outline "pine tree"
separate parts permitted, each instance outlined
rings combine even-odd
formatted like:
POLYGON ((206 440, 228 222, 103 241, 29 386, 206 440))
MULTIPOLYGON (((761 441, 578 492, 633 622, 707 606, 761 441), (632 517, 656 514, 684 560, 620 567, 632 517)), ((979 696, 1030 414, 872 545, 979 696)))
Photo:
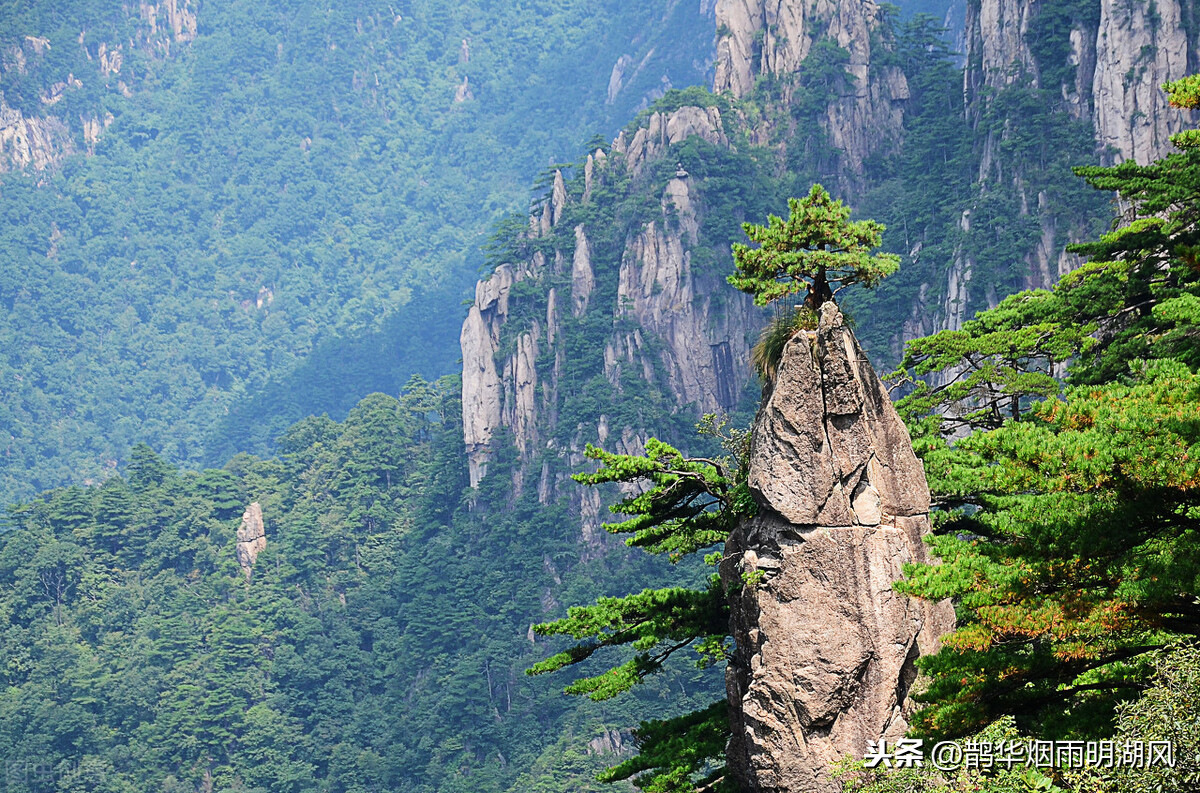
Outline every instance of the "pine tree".
MULTIPOLYGON (((911 420, 940 517, 932 547, 941 564, 913 566, 899 590, 925 598, 955 598, 960 622, 938 653, 918 662, 931 680, 915 725, 927 735, 964 735, 1008 714, 1043 737, 1106 732, 1116 705, 1146 685, 1152 651, 1200 633, 1200 376, 1196 375, 1200 285, 1196 254, 1200 236, 1200 152, 1194 131, 1175 136, 1181 151, 1151 165, 1077 169, 1095 187, 1115 190, 1134 208, 1131 222, 1093 242, 1075 247, 1092 259, 1050 291, 1021 292, 957 330, 912 343, 897 378, 917 385, 901 406, 911 420), (966 425, 976 433, 949 445, 941 436, 966 425), (1068 389, 1061 395, 1054 374, 1069 364, 1068 389), (932 388, 918 378, 942 371, 944 384, 932 388)), ((1175 105, 1195 106, 1200 82, 1190 79, 1166 86, 1175 105)))
MULTIPOLYGON (((720 438, 727 455, 720 459, 685 457, 679 450, 654 438, 647 441, 645 455, 612 454, 589 444, 586 455, 602 464, 598 471, 573 477, 583 484, 627 483, 639 485, 640 491, 609 507, 615 513, 630 516, 626 521, 606 525, 610 532, 629 535, 625 543, 653 554, 667 554, 672 563, 724 542, 737 521, 755 510, 746 482, 749 433, 732 429, 709 414, 698 427, 701 433, 720 438)), ((628 645, 635 653, 626 662, 570 684, 564 692, 604 700, 625 692, 662 669, 665 661, 677 652, 692 646, 700 668, 725 662, 729 625, 728 599, 715 573, 704 590, 673 587, 613 598, 601 598, 593 606, 571 607, 566 618, 533 627, 541 635, 569 635, 576 644, 526 670, 528 674, 544 674, 586 661, 599 651, 628 645)), ((654 793, 691 793, 698 789, 719 790, 724 777, 723 753, 729 734, 727 703, 722 699, 708 707, 677 718, 642 723, 635 733, 640 754, 602 773, 601 780, 614 781, 632 778, 636 786, 654 793)), ((714 565, 719 559, 719 552, 705 559, 714 565)))
POLYGON ((884 226, 872 220, 849 221, 850 209, 840 201, 835 201, 821 185, 814 183, 807 197, 789 199, 789 216, 786 220, 769 214, 767 226, 745 223, 744 231, 757 248, 739 243, 732 245, 737 272, 726 279, 731 285, 754 296, 755 304, 762 306, 795 294, 805 294, 804 304, 814 311, 843 289, 855 283, 870 287, 898 269, 899 257, 894 254, 869 252, 880 245, 884 226))

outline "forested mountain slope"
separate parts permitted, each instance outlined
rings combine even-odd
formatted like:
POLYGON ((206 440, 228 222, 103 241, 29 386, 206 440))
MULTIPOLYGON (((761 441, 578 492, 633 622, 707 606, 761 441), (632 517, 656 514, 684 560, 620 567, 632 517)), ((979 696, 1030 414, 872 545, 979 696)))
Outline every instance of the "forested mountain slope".
POLYGON ((58 489, 14 512, 11 531, 0 535, 0 618, 0 748, 10 793, 43 791, 62 779, 88 790, 439 791, 575 791, 593 789, 593 774, 612 758, 598 754, 629 741, 618 732, 644 714, 685 708, 720 685, 716 675, 685 671, 633 702, 585 707, 561 697, 559 681, 524 677, 521 670, 546 650, 529 626, 561 607, 664 574, 647 562, 615 553, 580 564, 577 530, 560 508, 501 510, 509 495, 503 487, 484 490, 463 501, 466 473, 458 423, 457 384, 413 381, 399 399, 378 394, 361 401, 343 423, 310 417, 287 432, 280 461, 236 457, 225 469, 182 473, 143 447, 136 448, 128 471, 99 487, 58 489), (240 566, 237 541, 255 533, 242 515, 250 503, 260 507, 266 546, 240 566))
POLYGON ((720 687, 717 675, 686 668, 643 689, 640 702, 591 704, 559 698, 560 682, 520 674, 556 646, 533 637, 529 625, 560 616, 565 606, 667 579, 697 583, 701 570, 665 570, 630 556, 601 530, 603 493, 586 495, 569 480, 590 440, 635 453, 654 434, 697 448, 691 427, 701 410, 744 412, 759 396, 746 357, 763 315, 722 283, 742 220, 761 221, 817 179, 890 227, 884 246, 906 257, 902 272, 876 293, 845 296, 868 352, 885 360, 904 340, 1057 272, 1062 243, 1109 221, 1108 201, 1079 187, 1068 166, 1101 158, 1090 117, 1070 110, 1044 66, 1070 67, 1074 26, 1054 23, 1036 77, 996 83, 964 105, 963 75, 934 25, 865 3, 764 3, 564 4, 495 8, 490 4, 160 4, 182 22, 146 33, 145 6, 115 9, 104 32, 45 4, 3 20, 25 66, 3 74, 6 103, 24 119, 58 117, 47 162, 2 178, 3 403, 9 493, 93 479, 25 500, 0 538, 1 756, 40 785, 39 768, 105 790, 586 791, 639 719, 705 704, 720 687), (259 504, 267 544, 248 570, 237 562, 244 511, 259 504), (641 99, 703 75, 717 33, 717 91, 669 92, 635 117, 641 99), (451 369, 461 350, 465 374, 430 386, 407 375, 451 369), (123 52, 119 73, 99 71, 100 43, 123 52), (282 432, 280 460, 234 454, 265 449, 282 432), (485 271, 469 308, 459 304, 481 262, 485 271), (163 460, 224 465, 195 474, 163 460), (323 410, 349 411, 344 422, 307 417, 323 410), (787 10, 788 35, 767 36, 787 10), (542 172, 530 213, 527 184, 542 172), (139 438, 129 467, 110 477, 139 438), (23 39, 35 27, 50 48, 23 39))
POLYGON ((535 175, 673 84, 699 83, 709 65, 712 23, 696 5, 670 2, 504 4, 358 1, 331 5, 312 2, 95 2, 18 4, 0 15, 0 169, 14 169, 0 176, 0 448, 0 498, 22 497, 56 484, 104 480, 142 439, 178 462, 222 461, 238 449, 266 450, 277 433, 308 413, 344 412, 370 390, 396 391, 415 370, 434 376, 454 368, 457 306, 480 264, 478 250, 495 218, 522 205, 535 175))

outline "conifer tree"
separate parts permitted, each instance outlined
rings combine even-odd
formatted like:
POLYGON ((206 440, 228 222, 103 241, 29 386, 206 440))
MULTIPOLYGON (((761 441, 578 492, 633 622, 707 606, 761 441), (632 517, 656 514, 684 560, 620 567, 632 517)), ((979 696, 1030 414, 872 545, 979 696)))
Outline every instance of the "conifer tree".
MULTIPOLYGON (((722 543, 739 519, 754 512, 754 503, 746 484, 749 435, 708 414, 698 427, 701 433, 719 438, 727 454, 720 459, 686 457, 671 445, 650 438, 644 456, 612 454, 589 444, 586 455, 602 464, 596 473, 575 475, 576 481, 594 486, 609 483, 636 483, 642 490, 609 507, 611 511, 631 517, 605 526, 610 532, 629 535, 625 543, 678 562, 689 555, 722 543)), ((679 651, 692 646, 701 668, 725 661, 729 624, 728 600, 717 575, 713 574, 704 589, 672 587, 599 600, 593 606, 571 607, 566 618, 533 627, 541 635, 568 635, 577 643, 527 670, 528 674, 544 674, 586 661, 599 651, 628 645, 635 654, 622 664, 570 684, 564 692, 604 700, 623 693, 663 669, 664 661, 679 651)), ((691 793, 697 789, 720 790, 724 776, 724 750, 729 735, 728 704, 722 699, 700 710, 671 719, 643 722, 635 732, 639 754, 601 774, 602 781, 633 779, 635 785, 653 793, 691 793)), ((705 559, 715 565, 719 552, 705 559)))
POLYGON ((732 246, 737 272, 727 278, 731 285, 754 296, 755 304, 762 306, 795 294, 804 294, 805 306, 815 310, 841 290, 855 283, 870 287, 898 269, 899 257, 894 254, 869 252, 880 245, 884 226, 872 220, 849 221, 850 209, 839 200, 834 200, 820 184, 814 184, 806 197, 789 199, 789 216, 786 220, 769 214, 767 226, 745 223, 744 231, 757 248, 738 243, 732 246))
MULTIPOLYGON (((1200 639, 1200 406, 1200 376, 1196 375, 1200 287, 1196 253, 1200 237, 1200 150, 1193 130, 1173 138, 1181 151, 1153 164, 1077 169, 1095 187, 1115 190, 1134 208, 1131 223, 1077 249, 1092 259, 1049 291, 1021 292, 962 328, 911 343, 898 377, 915 383, 922 374, 944 372, 942 386, 920 384, 900 405, 915 430, 936 504, 941 508, 933 548, 941 564, 913 566, 899 590, 930 599, 955 598, 959 628, 945 639, 941 651, 918 662, 931 679, 916 726, 928 736, 963 735, 1008 714, 1043 737, 1106 732, 1116 704, 1134 696, 1148 681, 1151 652, 1177 641, 1200 639), (940 435, 965 424, 977 433, 949 445, 940 435), (1068 388, 1062 396, 1053 374, 1069 363, 1068 388)), ((1195 106, 1200 82, 1189 79, 1165 86, 1176 106, 1195 106)))

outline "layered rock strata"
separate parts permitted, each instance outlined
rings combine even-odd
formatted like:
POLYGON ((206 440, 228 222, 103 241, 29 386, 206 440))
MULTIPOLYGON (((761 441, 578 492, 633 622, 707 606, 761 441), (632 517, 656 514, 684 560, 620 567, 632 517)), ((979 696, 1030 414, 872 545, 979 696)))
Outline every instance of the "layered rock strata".
POLYGON ((930 499, 923 469, 912 450, 910 439, 887 394, 835 305, 824 304, 816 332, 801 331, 786 344, 778 371, 754 426, 749 477, 760 511, 732 532, 721 567, 722 581, 733 594, 731 626, 737 649, 726 671, 734 732, 729 746, 729 768, 741 788, 759 793, 798 793, 841 790, 829 777, 830 768, 846 754, 862 757, 869 741, 900 738, 906 730, 916 658, 935 649, 941 635, 953 628, 953 607, 909 599, 892 591, 905 563, 925 561, 930 499))

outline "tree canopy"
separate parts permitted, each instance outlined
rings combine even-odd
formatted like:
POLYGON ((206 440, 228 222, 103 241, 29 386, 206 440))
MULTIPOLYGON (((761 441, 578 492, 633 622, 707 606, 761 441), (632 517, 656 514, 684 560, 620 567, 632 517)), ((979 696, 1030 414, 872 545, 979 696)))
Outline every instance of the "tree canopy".
POLYGON ((871 287, 898 269, 900 256, 884 252, 870 253, 881 244, 884 226, 872 220, 850 221, 850 207, 835 199, 820 185, 815 183, 806 197, 788 199, 789 215, 786 220, 769 214, 767 226, 745 223, 744 231, 757 248, 740 243, 733 244, 733 256, 737 271, 727 281, 739 290, 753 295, 756 304, 763 306, 792 295, 803 294, 805 306, 814 310, 833 298, 837 292, 853 284, 871 287))
MULTIPOLYGON (((931 679, 916 724, 927 735, 963 735, 1007 714, 1042 737, 1106 734, 1118 703, 1132 698, 1147 684, 1152 651, 1200 637, 1200 545, 1200 312, 1200 268, 1196 266, 1197 212, 1200 207, 1200 149, 1191 131, 1174 136, 1181 150, 1151 164, 1077 169, 1094 187, 1116 191, 1132 208, 1128 222, 1096 241, 1073 246, 1092 259, 1052 288, 1016 294, 962 327, 911 343, 896 379, 916 386, 898 405, 911 423, 940 514, 933 547, 942 564, 912 567, 901 591, 928 598, 953 597, 958 605, 958 629, 944 640, 942 651, 918 662, 931 679), (1068 388, 1060 393, 1058 375, 1064 374, 1068 388), (950 443, 964 428, 975 433, 950 443)), ((1165 87, 1176 106, 1196 104, 1200 82, 1193 77, 1165 87)))

